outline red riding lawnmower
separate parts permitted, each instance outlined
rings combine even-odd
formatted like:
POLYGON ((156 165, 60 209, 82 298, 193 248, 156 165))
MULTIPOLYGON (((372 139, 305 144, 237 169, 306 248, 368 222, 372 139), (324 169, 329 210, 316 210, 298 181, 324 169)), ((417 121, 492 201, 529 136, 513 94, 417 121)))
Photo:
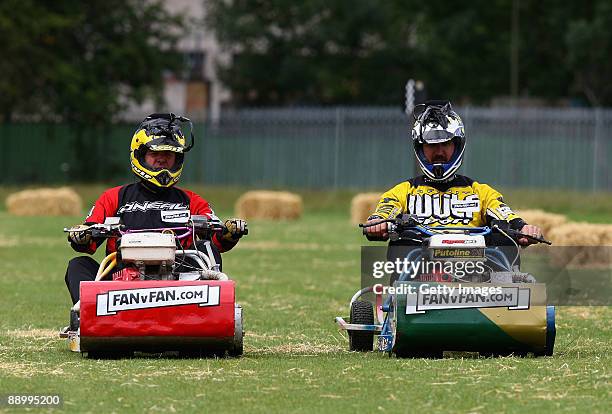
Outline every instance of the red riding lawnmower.
POLYGON ((219 355, 240 356, 243 352, 242 307, 235 302, 235 283, 220 271, 209 240, 212 233, 223 231, 223 224, 217 219, 213 220, 205 216, 192 216, 184 225, 162 229, 125 230, 117 218, 110 218, 103 224, 93 224, 87 229, 93 238, 118 238, 118 250, 102 260, 95 281, 80 283, 80 301, 71 309, 71 326, 59 336, 67 337, 71 351, 84 353, 91 358, 132 356, 134 351, 160 353, 165 352, 177 352, 181 355, 219 355), (184 250, 181 241, 192 237, 191 250, 184 250))

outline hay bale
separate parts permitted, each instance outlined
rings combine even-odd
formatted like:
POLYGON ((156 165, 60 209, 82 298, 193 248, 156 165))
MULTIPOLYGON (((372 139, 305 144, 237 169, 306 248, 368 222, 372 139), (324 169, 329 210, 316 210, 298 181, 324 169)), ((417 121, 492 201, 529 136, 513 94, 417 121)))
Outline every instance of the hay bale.
POLYGON ((611 263, 610 248, 604 246, 612 246, 612 225, 606 224, 598 224, 579 222, 570 222, 552 229, 549 235, 550 240, 553 242, 553 246, 550 250, 551 260, 552 264, 559 267, 569 267, 592 268, 608 267, 611 263))
POLYGON ((370 216, 375 209, 380 199, 381 195, 380 193, 360 193, 353 197, 351 204, 350 215, 351 213, 351 224, 357 224, 362 223, 366 221, 368 216, 370 216))
POLYGON ((288 192, 268 191, 249 191, 244 194, 236 201, 235 210, 237 216, 246 219, 292 220, 300 218, 302 214, 303 208, 302 198, 299 195, 288 192))
POLYGON ((26 190, 11 194, 6 201, 7 210, 10 214, 18 216, 77 216, 82 214, 82 201, 80 196, 72 189, 68 187, 60 188, 46 188, 26 190))
POLYGON ((611 245, 610 233, 612 230, 612 225, 606 224, 598 224, 582 222, 569 222, 551 230, 549 237, 555 246, 598 246, 611 245))
POLYGON ((545 236, 546 236, 555 228, 567 223, 568 221, 567 217, 563 215, 551 213, 537 209, 529 209, 525 210, 517 211, 517 214, 528 223, 539 226, 542 230, 545 236))

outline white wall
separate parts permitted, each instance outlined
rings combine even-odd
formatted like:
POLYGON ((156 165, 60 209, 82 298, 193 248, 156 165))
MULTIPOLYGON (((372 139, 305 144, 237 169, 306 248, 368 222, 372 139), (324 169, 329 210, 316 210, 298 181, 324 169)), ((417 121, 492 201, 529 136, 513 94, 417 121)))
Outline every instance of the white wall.
MULTIPOLYGON (((203 72, 204 79, 210 83, 210 98, 209 107, 206 112, 188 114, 195 120, 202 120, 206 118, 215 121, 219 118, 222 104, 230 100, 231 94, 220 82, 217 75, 216 66, 217 61, 228 62, 229 54, 223 53, 213 33, 205 27, 203 20, 205 16, 205 0, 165 0, 164 5, 171 13, 181 13, 188 18, 187 33, 178 43, 178 49, 185 52, 196 51, 204 51, 205 57, 203 72)), ((157 107, 151 102, 146 102, 141 105, 131 105, 122 118, 137 121, 154 112, 170 111, 179 114, 186 114, 187 82, 168 76, 163 94, 166 104, 163 108, 157 107)))

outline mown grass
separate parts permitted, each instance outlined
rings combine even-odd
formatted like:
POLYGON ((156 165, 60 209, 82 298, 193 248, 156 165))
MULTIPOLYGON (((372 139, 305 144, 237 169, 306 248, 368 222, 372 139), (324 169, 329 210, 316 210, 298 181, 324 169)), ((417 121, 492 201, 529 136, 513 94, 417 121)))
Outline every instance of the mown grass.
MULTIPOLYGON (((359 286, 359 247, 362 242, 358 231, 348 223, 348 202, 352 193, 311 192, 306 199, 306 214, 300 221, 281 223, 251 221, 249 236, 233 251, 224 255, 224 269, 238 282, 237 295, 245 310, 245 357, 238 359, 179 359, 154 356, 120 360, 88 360, 68 351, 65 342, 56 338, 56 330, 67 323, 69 299, 63 280, 66 263, 73 255, 60 229, 83 219, 78 217, 50 218, 19 218, 0 213, 0 393, 60 393, 64 399, 63 411, 84 412, 200 411, 205 412, 426 412, 609 412, 612 402, 610 371, 612 350, 609 307, 563 307, 558 310, 556 355, 551 358, 447 358, 440 360, 398 360, 379 353, 364 354, 347 352, 347 339, 336 328, 332 317, 347 314, 348 299, 359 286)), ((219 215, 228 216, 240 190, 200 189, 216 204, 219 215)), ((601 215, 594 209, 576 210, 576 218, 602 217, 609 222, 610 216, 601 215)), ((93 199, 101 189, 88 187, 82 194, 93 199)), ((519 204, 510 193, 508 203, 519 204)))

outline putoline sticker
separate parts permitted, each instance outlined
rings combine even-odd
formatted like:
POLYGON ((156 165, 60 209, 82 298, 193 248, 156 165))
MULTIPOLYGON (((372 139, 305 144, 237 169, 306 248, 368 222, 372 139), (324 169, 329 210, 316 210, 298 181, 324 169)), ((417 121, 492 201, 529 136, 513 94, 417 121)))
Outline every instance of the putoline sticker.
POLYGON ((182 286, 120 290, 109 291, 103 294, 97 295, 97 316, 113 315, 121 311, 125 311, 141 309, 167 307, 172 306, 194 304, 201 306, 215 306, 220 304, 220 286, 198 285, 192 286, 182 286))
POLYGON ((407 293, 406 314, 417 314, 432 310, 471 308, 485 308, 506 307, 510 310, 520 310, 529 309, 530 305, 530 288, 506 287, 495 287, 496 291, 485 294, 481 293, 476 293, 470 288, 451 287, 441 286, 430 289, 416 289, 407 293))

